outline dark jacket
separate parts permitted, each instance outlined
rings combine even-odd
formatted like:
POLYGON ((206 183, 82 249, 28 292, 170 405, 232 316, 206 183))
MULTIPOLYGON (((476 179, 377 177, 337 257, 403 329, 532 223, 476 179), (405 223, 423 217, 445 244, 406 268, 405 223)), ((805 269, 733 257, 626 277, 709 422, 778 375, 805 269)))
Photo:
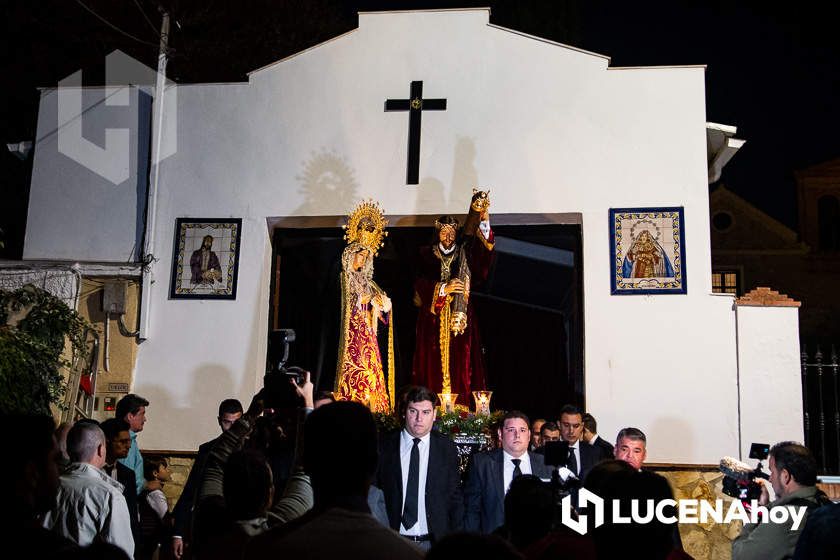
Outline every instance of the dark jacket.
MULTIPOLYGON (((465 506, 465 515, 464 530, 473 532, 490 533, 504 524, 504 480, 503 449, 497 449, 487 452, 473 455, 464 490, 465 506)), ((543 456, 537 453, 529 452, 532 474, 546 480, 551 477, 551 467, 545 465, 543 456)))
MULTIPOLYGON (((436 541, 449 533, 461 530, 463 519, 463 502, 460 484, 460 474, 457 448, 450 438, 432 430, 429 441, 429 456, 425 492, 425 506, 428 530, 436 541)), ((376 485, 383 491, 389 522, 392 529, 399 531, 402 515, 403 495, 402 471, 399 457, 401 431, 385 435, 382 439, 376 485)))
POLYGON ((128 508, 131 524, 131 530, 136 546, 142 540, 139 520, 138 497, 136 491, 136 479, 135 472, 130 468, 118 462, 115 463, 117 477, 117 481, 124 486, 123 494, 128 508))
POLYGON ((614 446, 607 441, 602 438, 603 437, 598 436, 598 439, 594 443, 590 445, 597 450, 599 454, 596 463, 604 460, 609 460, 614 458, 614 446))
POLYGON ((174 524, 173 535, 188 539, 191 535, 192 515, 199 487, 205 468, 208 453, 219 437, 200 445, 194 462, 180 496, 172 512, 174 524))
POLYGON ((580 467, 578 477, 581 481, 584 481, 587 474, 591 471, 594 466, 602 460, 601 455, 601 450, 581 440, 579 441, 580 467))

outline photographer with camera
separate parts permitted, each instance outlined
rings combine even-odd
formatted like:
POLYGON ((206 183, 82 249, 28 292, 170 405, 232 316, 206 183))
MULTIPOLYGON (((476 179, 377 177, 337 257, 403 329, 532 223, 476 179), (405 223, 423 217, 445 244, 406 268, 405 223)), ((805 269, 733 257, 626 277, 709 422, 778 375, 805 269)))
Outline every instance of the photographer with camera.
POLYGON ((309 479, 302 471, 302 427, 307 415, 314 409, 313 390, 309 372, 290 374, 281 366, 283 376, 303 403, 299 409, 294 466, 280 498, 274 501, 273 473, 265 456, 271 452, 259 438, 251 437, 264 415, 275 412, 265 406, 276 399, 268 388, 272 383, 255 395, 247 411, 225 432, 219 437, 209 454, 199 493, 196 517, 196 552, 202 559, 240 557, 251 538, 301 516, 312 508, 313 500, 312 488, 309 479))
MULTIPOLYGON (((783 506, 800 508, 805 507, 807 512, 830 502, 824 493, 816 488, 817 467, 815 459, 809 450, 801 444, 789 441, 776 444, 769 450, 769 483, 776 495, 776 499, 770 502, 766 479, 755 478, 762 488, 757 503, 770 509, 777 506, 783 506)), ((754 523, 746 524, 732 546, 732 560, 768 560, 792 558, 799 535, 804 525, 804 519, 796 530, 792 530, 793 520, 790 515, 784 523, 754 523)))

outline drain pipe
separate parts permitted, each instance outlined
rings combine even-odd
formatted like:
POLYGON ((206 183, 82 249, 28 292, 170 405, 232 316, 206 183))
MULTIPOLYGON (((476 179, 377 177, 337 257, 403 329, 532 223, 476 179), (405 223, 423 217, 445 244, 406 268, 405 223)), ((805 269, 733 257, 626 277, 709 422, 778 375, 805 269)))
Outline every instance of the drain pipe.
POLYGON ((162 11, 161 34, 156 83, 152 111, 152 129, 151 162, 146 210, 146 226, 142 257, 143 268, 138 335, 140 341, 148 339, 150 328, 150 313, 152 288, 155 283, 154 272, 155 256, 156 209, 161 147, 161 139, 163 132, 163 116, 170 17, 167 12, 162 11))

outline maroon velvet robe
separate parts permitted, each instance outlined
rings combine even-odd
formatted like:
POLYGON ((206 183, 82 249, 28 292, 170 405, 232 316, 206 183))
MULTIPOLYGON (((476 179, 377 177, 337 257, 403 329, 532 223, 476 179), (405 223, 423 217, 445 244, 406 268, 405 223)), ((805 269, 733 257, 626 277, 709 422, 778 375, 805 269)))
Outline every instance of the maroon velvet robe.
MULTIPOLYGON (((416 329, 416 343, 413 360, 412 383, 427 387, 436 393, 442 392, 442 374, 439 312, 447 298, 438 296, 441 279, 441 263, 433 248, 437 245, 420 248, 418 277, 415 282, 415 294, 420 303, 416 329)), ((486 389, 486 370, 481 349, 480 335, 473 307, 471 303, 468 307, 467 329, 456 337, 450 333, 450 370, 451 392, 459 394, 457 403, 472 407, 472 391, 486 389)), ((494 237, 491 229, 488 240, 478 231, 467 256, 471 273, 471 292, 486 280, 492 262, 494 237)), ((450 278, 457 274, 457 257, 451 265, 450 278)))

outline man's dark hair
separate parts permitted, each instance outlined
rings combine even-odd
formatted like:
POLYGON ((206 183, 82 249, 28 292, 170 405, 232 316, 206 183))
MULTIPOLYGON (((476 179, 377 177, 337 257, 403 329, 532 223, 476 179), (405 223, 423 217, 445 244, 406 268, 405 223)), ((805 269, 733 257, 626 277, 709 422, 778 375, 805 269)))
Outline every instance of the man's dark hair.
POLYGON ((529 419, 527 415, 520 411, 516 410, 511 410, 504 415, 499 425, 499 429, 503 429, 508 419, 513 419, 518 418, 524 420, 530 431, 531 424, 529 419))
POLYGON ((311 413, 304 426, 304 468, 311 478, 317 506, 339 496, 365 496, 377 466, 378 457, 376 424, 370 411, 358 402, 341 401, 322 406, 311 413))
POLYGON ((232 453, 224 467, 223 487, 224 499, 229 513, 234 520, 246 520, 265 516, 265 511, 268 504, 269 494, 273 483, 272 472, 263 454, 257 450, 246 449, 232 453))
POLYGON ((622 460, 612 459, 608 459, 599 463, 593 467, 587 475, 585 480, 586 488, 599 496, 603 496, 618 491, 613 484, 619 484, 624 482, 615 482, 625 480, 621 478, 629 473, 638 472, 630 464, 622 460))
POLYGON ((243 413, 243 407, 240 401, 236 399, 225 399, 220 403, 218 411, 218 415, 220 418, 225 414, 232 414, 243 413))
POLYGON ((559 431, 559 427, 558 426, 555 422, 548 421, 544 423, 543 424, 540 429, 540 433, 541 435, 546 431, 559 431))
POLYGON ((554 491, 550 485, 534 475, 522 475, 512 480, 509 490, 504 499, 504 506, 505 528, 509 534, 509 539, 520 551, 548 534, 551 530, 554 519, 554 508, 555 504, 554 491))
POLYGON ((589 413, 584 413, 582 418, 583 425, 586 430, 594 434, 597 434, 597 423, 595 418, 589 413))
POLYGON ((578 407, 574 405, 570 404, 565 404, 561 409, 560 414, 561 418, 563 414, 572 415, 579 415, 583 416, 582 410, 578 407))
POLYGON ((411 403, 417 403, 425 401, 430 401, 434 407, 437 403, 437 398, 436 394, 427 388, 422 386, 413 386, 406 394, 405 400, 406 404, 411 403))
POLYGON ((817 482, 817 467, 815 459, 808 448, 796 442, 791 441, 779 442, 771 448, 768 455, 774 459, 776 471, 787 470, 791 476, 799 485, 806 486, 815 486, 817 482))
POLYGON ((141 407, 149 406, 149 401, 135 394, 129 393, 119 400, 116 406, 115 415, 116 418, 125 419, 127 414, 131 413, 132 415, 136 415, 141 407))
POLYGON ((408 393, 414 390, 418 386, 412 385, 404 385, 397 392, 395 398, 396 417, 402 420, 404 420, 407 408, 407 397, 408 393))
MULTIPOLYGON (((636 556, 640 558, 665 558, 674 547, 673 537, 674 526, 658 520, 653 514, 653 506, 665 500, 673 500, 673 493, 667 480, 660 475, 652 472, 637 471, 623 461, 612 460, 599 463, 587 475, 585 483, 587 489, 604 499, 604 524, 591 530, 591 537, 598 551, 598 558, 617 558, 623 555, 623 550, 631 538, 636 544, 636 556), (634 519, 629 524, 614 522, 615 507, 621 512, 630 511, 633 500, 637 501, 642 518, 649 515, 654 518, 649 522, 642 523, 634 519)), ((676 506, 665 506, 664 513, 669 516, 676 516, 676 506)))
POLYGON ((130 432, 130 427, 128 422, 120 418, 111 418, 101 422, 100 427, 105 435, 106 440, 110 442, 115 439, 120 432, 130 432))
POLYGON ((168 462, 163 456, 157 455, 143 456, 143 467, 144 479, 148 481, 156 480, 155 479, 154 473, 162 467, 168 466, 168 462))
POLYGON ((635 441, 642 441, 646 444, 646 436, 640 429, 632 427, 627 427, 621 430, 620 430, 616 438, 616 446, 622 438, 626 438, 635 441))

